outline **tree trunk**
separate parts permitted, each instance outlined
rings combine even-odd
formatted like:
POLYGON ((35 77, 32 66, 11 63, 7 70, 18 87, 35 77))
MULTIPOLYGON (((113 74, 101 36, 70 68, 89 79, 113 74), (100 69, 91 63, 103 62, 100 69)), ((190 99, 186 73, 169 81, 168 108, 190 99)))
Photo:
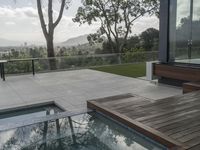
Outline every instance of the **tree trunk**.
POLYGON ((56 64, 56 59, 54 58, 55 56, 54 49, 53 38, 54 34, 54 30, 59 23, 63 15, 63 12, 66 4, 66 0, 62 0, 61 2, 61 6, 58 17, 54 23, 53 20, 53 9, 52 4, 53 6, 53 0, 48 0, 48 29, 47 26, 45 23, 44 17, 43 14, 41 2, 43 0, 37 0, 37 5, 38 13, 42 29, 44 36, 46 40, 48 56, 50 58, 49 61, 49 65, 51 70, 53 70, 57 69, 56 64))
POLYGON ((119 53, 117 54, 118 60, 118 64, 122 64, 121 55, 122 57, 121 53, 119 53))
POLYGON ((56 64, 55 54, 54 51, 53 36, 49 36, 46 41, 47 41, 47 49, 49 61, 49 64, 50 70, 56 70, 57 69, 56 64))
POLYGON ((122 64, 121 57, 121 47, 119 41, 116 41, 116 48, 118 60, 119 65, 120 64, 122 64))

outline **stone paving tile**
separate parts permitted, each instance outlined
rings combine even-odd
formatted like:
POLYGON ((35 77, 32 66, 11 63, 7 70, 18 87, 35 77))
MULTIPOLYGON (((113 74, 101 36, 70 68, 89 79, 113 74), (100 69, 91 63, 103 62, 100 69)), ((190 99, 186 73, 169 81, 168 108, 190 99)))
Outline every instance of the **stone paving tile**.
POLYGON ((6 82, 0 81, 0 109, 1 109, 23 105, 46 102, 50 101, 54 101, 58 104, 63 107, 67 110, 79 110, 81 109, 86 110, 86 101, 90 99, 100 98, 110 96, 128 93, 136 94, 154 100, 171 96, 178 95, 182 93, 181 89, 169 86, 163 85, 157 85, 141 79, 126 77, 103 72, 86 69, 82 69, 84 70, 79 70, 47 73, 37 74, 34 77, 30 75, 10 76, 6 78, 6 82))

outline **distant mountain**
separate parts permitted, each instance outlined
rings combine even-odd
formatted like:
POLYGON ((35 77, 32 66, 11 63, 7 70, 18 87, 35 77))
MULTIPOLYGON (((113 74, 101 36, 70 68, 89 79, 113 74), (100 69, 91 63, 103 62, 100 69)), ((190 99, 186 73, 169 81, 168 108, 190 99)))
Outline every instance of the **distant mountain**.
POLYGON ((89 35, 82 35, 77 37, 71 38, 61 43, 56 44, 56 45, 61 46, 69 47, 74 46, 80 45, 88 43, 87 36, 89 35))
POLYGON ((9 40, 1 38, 0 38, 0 47, 14 46, 19 46, 23 43, 16 41, 9 40))

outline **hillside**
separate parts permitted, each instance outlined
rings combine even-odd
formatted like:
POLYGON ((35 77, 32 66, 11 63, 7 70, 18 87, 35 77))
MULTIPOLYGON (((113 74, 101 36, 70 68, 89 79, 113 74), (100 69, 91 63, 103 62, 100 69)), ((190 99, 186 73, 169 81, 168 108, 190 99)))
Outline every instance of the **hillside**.
POLYGON ((13 46, 20 46, 22 43, 15 41, 8 40, 6 39, 0 38, 0 47, 13 46))
POLYGON ((89 35, 82 35, 77 37, 71 38, 61 43, 56 44, 56 45, 68 47, 80 45, 88 43, 87 36, 89 35))

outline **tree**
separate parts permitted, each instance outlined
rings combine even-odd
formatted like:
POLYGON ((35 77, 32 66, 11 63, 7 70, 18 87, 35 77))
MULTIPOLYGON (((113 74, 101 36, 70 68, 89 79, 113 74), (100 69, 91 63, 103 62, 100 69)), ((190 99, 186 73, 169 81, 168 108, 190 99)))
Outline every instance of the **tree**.
POLYGON ((140 34, 139 36, 135 35, 133 36, 131 36, 127 41, 125 47, 126 50, 130 50, 136 48, 136 49, 140 49, 141 45, 140 40, 140 34))
MULTIPOLYGON (((159 31, 156 29, 152 28, 148 28, 148 29, 142 32, 141 34, 137 35, 130 36, 127 40, 126 43, 123 48, 121 52, 124 53, 129 51, 132 52, 133 50, 134 49, 138 51, 139 50, 150 51, 157 50, 158 48, 159 35, 159 31)), ((109 50, 111 50, 111 47, 109 42, 105 41, 103 44, 102 48, 101 53, 113 53, 109 50)), ((118 39, 120 40, 121 43, 122 41, 122 39, 118 39)))
MULTIPOLYGON (((61 0, 61 4, 59 14, 56 20, 54 22, 53 15, 53 0, 48 0, 48 25, 46 25, 42 8, 41 0, 37 0, 37 5, 38 13, 41 25, 42 30, 45 38, 46 39, 47 49, 48 57, 55 57, 54 48, 54 41, 53 43, 54 37, 54 31, 56 27, 59 23, 62 18, 65 6, 71 2, 68 0, 61 0)), ((56 60, 54 59, 50 59, 49 63, 50 65, 50 69, 52 70, 56 69, 56 60)))
POLYGON ((72 21, 77 22, 81 24, 87 23, 90 25, 96 22, 100 22, 100 26, 98 30, 95 34, 91 34, 89 40, 98 41, 105 34, 107 38, 109 43, 110 43, 112 52, 114 52, 121 53, 123 48, 126 43, 128 37, 131 32, 131 30, 135 21, 146 14, 152 15, 158 12, 159 5, 159 1, 157 0, 83 0, 82 2, 83 6, 78 8, 78 10, 76 16, 72 21))
POLYGON ((158 47, 159 32, 158 30, 153 28, 150 28, 141 33, 140 38, 142 42, 142 47, 147 51, 151 51, 156 44, 158 47))

